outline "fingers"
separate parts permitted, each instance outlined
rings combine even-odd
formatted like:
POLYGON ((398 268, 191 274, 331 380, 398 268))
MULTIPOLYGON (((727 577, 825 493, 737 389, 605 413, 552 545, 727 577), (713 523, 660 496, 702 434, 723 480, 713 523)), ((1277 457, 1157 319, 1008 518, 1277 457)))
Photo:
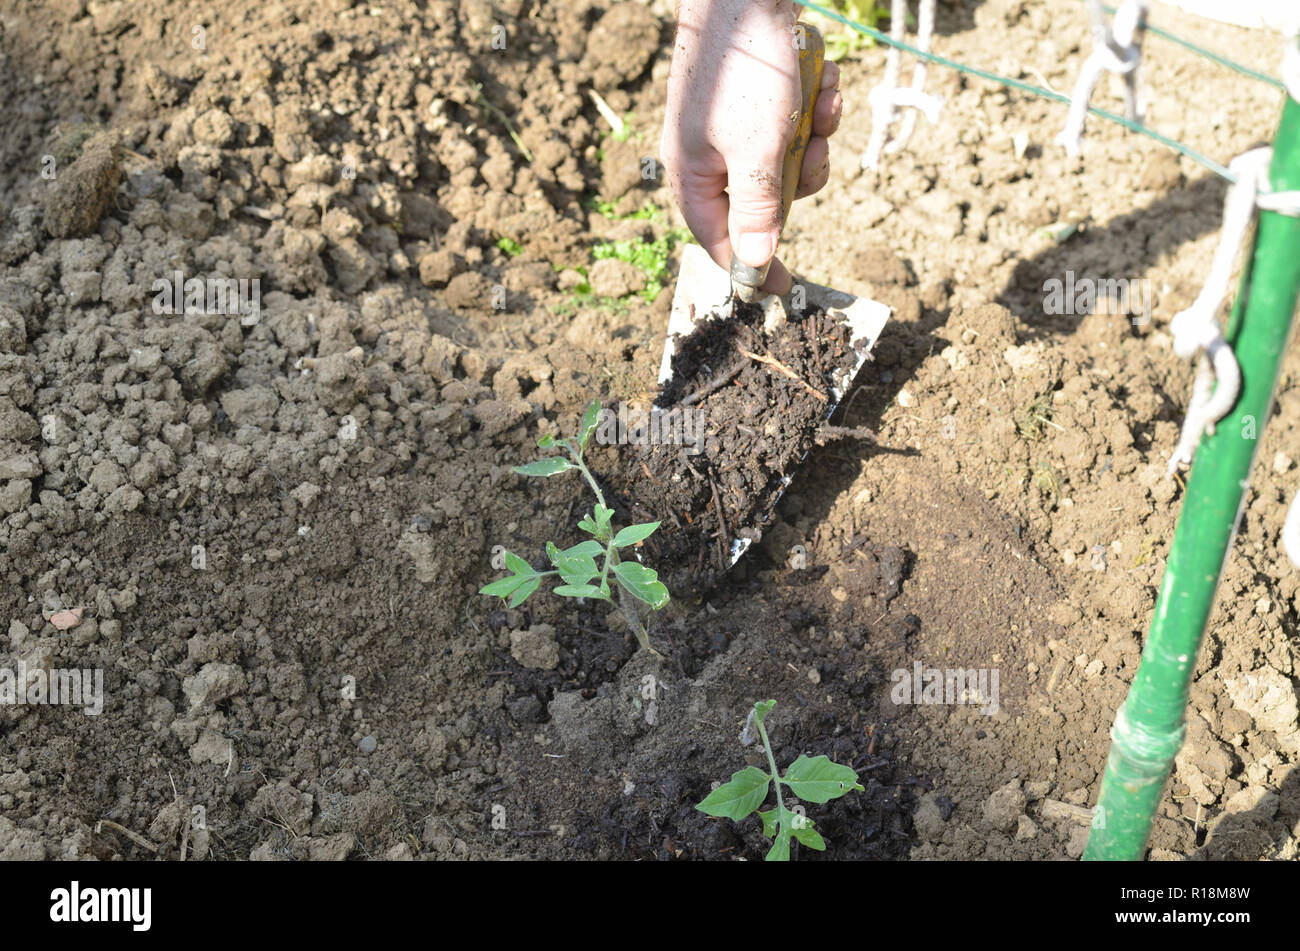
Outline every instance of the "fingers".
POLYGON ((813 122, 813 136, 828 137, 835 133, 839 125, 842 113, 843 101, 839 89, 839 70, 836 63, 826 62, 823 70, 821 89, 814 107, 813 122))
POLYGON ((726 176, 701 176, 688 173, 680 174, 675 167, 670 169, 670 181, 684 219, 695 238, 715 262, 725 268, 730 265, 731 244, 728 232, 729 203, 724 190, 726 176))
POLYGON ((815 193, 825 186, 829 179, 829 148, 828 137, 834 134, 838 128, 842 115, 843 101, 838 86, 840 76, 837 64, 828 61, 824 67, 820 92, 814 108, 813 119, 813 134, 805 154, 795 198, 803 198, 815 193))
POLYGON ((796 199, 806 197, 820 190, 828 182, 830 169, 829 160, 829 142, 824 136, 811 139, 804 155, 799 182, 795 194, 796 199))

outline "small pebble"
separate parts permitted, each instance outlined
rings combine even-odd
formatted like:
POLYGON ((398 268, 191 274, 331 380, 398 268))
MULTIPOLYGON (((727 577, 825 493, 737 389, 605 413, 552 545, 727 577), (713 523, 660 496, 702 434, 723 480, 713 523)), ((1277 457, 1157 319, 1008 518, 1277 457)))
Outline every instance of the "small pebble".
POLYGON ((377 749, 377 741, 376 737, 372 735, 368 735, 363 738, 358 745, 360 752, 365 755, 370 755, 377 749))

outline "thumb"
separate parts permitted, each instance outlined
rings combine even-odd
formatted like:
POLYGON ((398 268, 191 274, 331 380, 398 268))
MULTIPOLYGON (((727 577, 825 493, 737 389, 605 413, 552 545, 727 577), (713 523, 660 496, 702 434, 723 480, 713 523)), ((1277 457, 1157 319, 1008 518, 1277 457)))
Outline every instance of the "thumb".
POLYGON ((754 268, 761 268, 773 258, 783 221, 782 196, 780 173, 781 167, 779 157, 773 166, 763 165, 744 167, 728 174, 729 196, 729 231, 733 252, 742 263, 754 268))

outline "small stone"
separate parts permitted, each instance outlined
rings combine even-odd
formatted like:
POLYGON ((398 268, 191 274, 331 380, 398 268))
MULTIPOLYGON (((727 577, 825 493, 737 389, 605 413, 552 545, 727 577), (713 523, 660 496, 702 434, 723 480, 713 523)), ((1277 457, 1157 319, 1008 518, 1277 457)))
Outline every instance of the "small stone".
POLYGON ((1283 474, 1289 471, 1294 464, 1292 459, 1284 452, 1278 450, 1273 459, 1273 470, 1279 474, 1283 474))
POLYGON ((54 613, 49 619, 51 624, 57 629, 61 631, 65 631, 75 627, 80 624, 83 616, 84 608, 79 607, 72 609, 64 610, 54 613))
POLYGON ((377 739, 372 735, 367 735, 358 743, 358 748, 361 753, 368 756, 375 752, 377 748, 377 739))

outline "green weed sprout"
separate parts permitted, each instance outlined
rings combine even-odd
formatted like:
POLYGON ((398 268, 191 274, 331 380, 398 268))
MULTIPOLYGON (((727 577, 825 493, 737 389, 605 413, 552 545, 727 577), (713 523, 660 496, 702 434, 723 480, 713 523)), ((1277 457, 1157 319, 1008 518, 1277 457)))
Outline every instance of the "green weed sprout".
POLYGON ((584 515, 577 527, 593 537, 563 550, 548 541, 546 548, 553 570, 539 572, 522 558, 508 551, 503 554, 510 575, 481 587, 480 594, 505 598, 511 608, 517 607, 538 589, 544 577, 558 575, 562 582, 553 593, 569 598, 590 598, 612 602, 611 581, 619 596, 619 606, 642 647, 656 654, 650 643, 648 630, 637 607, 641 603, 656 611, 668 604, 671 596, 655 571, 634 560, 621 560, 619 553, 650 537, 661 523, 657 521, 629 526, 616 530, 612 524, 613 510, 606 505, 604 495, 582 457, 600 418, 601 403, 595 399, 585 408, 576 437, 559 439, 547 434, 538 441, 539 449, 563 448, 569 454, 546 457, 511 470, 525 476, 550 477, 571 470, 579 471, 595 493, 596 503, 590 516, 584 515))
MULTIPOLYGON (((837 62, 849 55, 857 53, 861 48, 875 46, 875 39, 827 18, 820 18, 833 26, 835 30, 826 34, 826 58, 837 62)), ((873 28, 878 28, 880 21, 889 17, 889 11, 881 0, 830 0, 825 5, 851 20, 873 28)), ((906 20, 910 25, 912 18, 909 13, 906 20)))
POLYGON ((765 717, 775 705, 775 699, 755 703, 753 715, 769 764, 770 774, 752 766, 734 773, 729 782, 712 791, 695 809, 711 816, 739 821, 758 811, 768 797, 769 783, 775 784, 777 808, 758 813, 765 836, 774 840, 766 857, 766 861, 789 861, 791 838, 812 849, 823 852, 827 845, 808 817, 785 807, 782 794, 783 785, 802 801, 820 804, 840 797, 851 791, 863 791, 855 771, 848 767, 834 763, 825 755, 810 758, 802 754, 789 766, 784 777, 779 776, 773 752, 764 724, 765 717))

